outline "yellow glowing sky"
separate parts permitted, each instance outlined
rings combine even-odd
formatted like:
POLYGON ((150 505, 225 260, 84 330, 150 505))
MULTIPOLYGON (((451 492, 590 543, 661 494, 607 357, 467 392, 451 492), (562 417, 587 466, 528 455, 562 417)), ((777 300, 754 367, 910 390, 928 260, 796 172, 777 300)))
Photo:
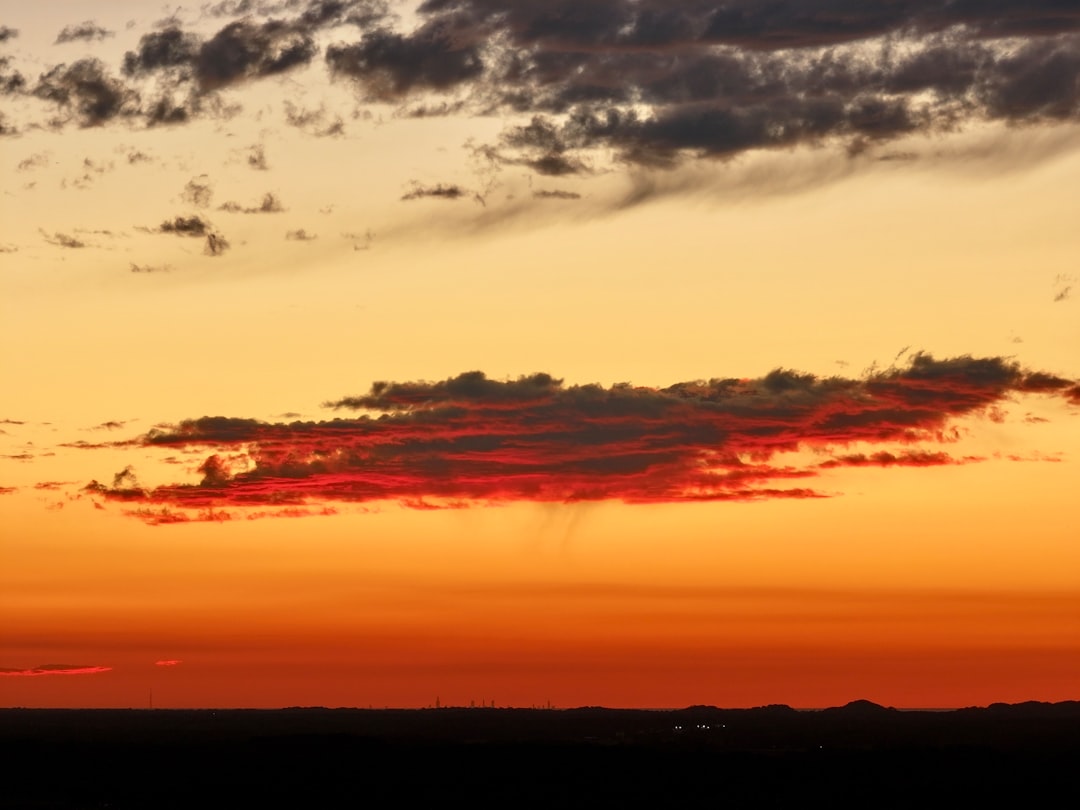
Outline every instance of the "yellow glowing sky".
MULTIPOLYGON (((0 706, 144 706, 149 688, 162 706, 423 705, 495 700, 499 705, 825 705, 862 697, 897 706, 955 706, 1001 701, 1075 699, 1080 676, 1080 525, 1075 506, 1080 470, 1080 409, 1057 397, 1013 395, 1000 416, 962 419, 963 439, 949 452, 986 459, 962 466, 831 469, 813 483, 832 498, 765 502, 510 504, 420 512, 392 502, 340 504, 331 516, 151 526, 125 515, 124 504, 90 497, 81 488, 131 465, 145 486, 196 481, 204 452, 171 466, 154 447, 70 447, 137 437, 155 426, 201 416, 333 418, 322 402, 367 391, 375 380, 441 380, 475 368, 498 380, 545 370, 571 384, 663 386, 708 377, 759 377, 775 367, 852 378, 927 350, 937 356, 1004 357, 1073 380, 1079 375, 1080 137, 1075 125, 972 124, 952 134, 912 135, 853 157, 827 144, 745 153, 668 170, 603 163, 588 177, 546 178, 512 165, 494 173, 462 145, 491 141, 506 123, 496 115, 403 119, 392 104, 371 104, 319 66, 244 84, 222 93, 242 111, 171 128, 116 122, 93 128, 33 126, 49 108, 36 98, 4 100, 19 133, 0 140, 0 488, 0 593, 0 671, 60 664, 111 667, 103 674, 0 678, 0 706), (201 242, 146 231, 189 212, 208 217, 232 244, 222 257, 204 256, 201 242), (285 97, 344 119, 343 137, 319 137, 282 123, 285 97), (417 182, 485 190, 485 200, 400 200, 417 182), (244 215, 217 210, 226 200, 254 206, 271 191, 286 211, 244 215), (205 175, 213 198, 204 208, 183 200, 185 183, 205 175), (580 200, 534 199, 535 189, 573 190, 580 200), (248 165, 253 146, 262 147, 268 170, 248 165), (49 243, 59 233, 86 243, 79 249, 49 243), (285 240, 285 232, 303 228, 314 241, 285 240)), ((32 82, 46 67, 90 53, 113 65, 166 12, 134 0, 10 5, 0 22, 20 31, 2 49, 32 82), (116 34, 101 41, 52 45, 59 28, 91 17, 116 34)), ((222 24, 186 9, 180 17, 206 33, 222 24)))

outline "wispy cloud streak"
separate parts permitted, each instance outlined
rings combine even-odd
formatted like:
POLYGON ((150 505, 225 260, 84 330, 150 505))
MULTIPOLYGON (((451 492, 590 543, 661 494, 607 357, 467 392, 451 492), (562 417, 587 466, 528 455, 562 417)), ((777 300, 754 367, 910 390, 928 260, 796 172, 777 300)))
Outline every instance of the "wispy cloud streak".
POLYGON ((76 675, 88 675, 99 674, 111 671, 113 667, 103 666, 75 665, 66 664, 46 664, 28 669, 0 668, 0 677, 32 677, 65 675, 69 676, 76 675))

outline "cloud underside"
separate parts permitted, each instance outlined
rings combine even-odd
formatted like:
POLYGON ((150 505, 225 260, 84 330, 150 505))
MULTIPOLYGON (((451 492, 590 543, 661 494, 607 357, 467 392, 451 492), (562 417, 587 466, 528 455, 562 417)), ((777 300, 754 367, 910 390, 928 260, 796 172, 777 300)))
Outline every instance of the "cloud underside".
POLYGON ((0 668, 0 676, 23 677, 51 676, 62 675, 90 675, 103 673, 111 671, 112 667, 101 666, 60 664, 47 664, 27 669, 0 668))
MULTIPOLYGON (((427 0, 419 6, 416 27, 406 27, 379 0, 311 0, 277 5, 252 3, 220 9, 245 14, 208 36, 183 29, 177 21, 145 34, 115 68, 92 58, 52 67, 34 81, 11 77, 12 90, 52 102, 83 127, 118 120, 138 120, 150 124, 180 124, 219 112, 215 93, 313 66, 352 86, 364 101, 394 104, 415 115, 499 115, 512 121, 486 152, 491 159, 551 176, 588 173, 602 155, 640 166, 669 166, 694 157, 727 158, 748 150, 841 142, 849 152, 912 134, 952 131, 969 122, 998 121, 1016 124, 1074 121, 1080 116, 1080 7, 1061 0, 908 0, 878 4, 842 0, 732 0, 724 4, 692 0, 427 0)), ((288 121, 309 121, 297 108, 289 107, 288 121)))
POLYGON ((824 378, 778 369, 759 379, 718 379, 681 383, 662 389, 635 387, 628 384, 568 386, 544 373, 501 382, 474 371, 440 382, 376 383, 367 394, 325 404, 336 409, 367 412, 354 418, 284 423, 221 417, 193 419, 122 444, 174 452, 206 450, 196 483, 140 488, 130 467, 114 477, 111 487, 94 481, 85 490, 104 499, 125 502, 132 513, 154 523, 223 515, 221 510, 278 508, 283 515, 313 514, 335 503, 395 500, 415 508, 463 506, 475 503, 615 501, 647 503, 826 497, 812 481, 835 467, 924 467, 977 461, 971 456, 953 456, 940 448, 960 438, 960 418, 994 411, 1015 395, 1040 393, 1080 404, 1080 387, 1073 381, 1023 368, 1002 358, 960 357, 941 361, 920 353, 903 369, 894 368, 859 378, 824 378), (780 463, 792 454, 805 459, 780 463))

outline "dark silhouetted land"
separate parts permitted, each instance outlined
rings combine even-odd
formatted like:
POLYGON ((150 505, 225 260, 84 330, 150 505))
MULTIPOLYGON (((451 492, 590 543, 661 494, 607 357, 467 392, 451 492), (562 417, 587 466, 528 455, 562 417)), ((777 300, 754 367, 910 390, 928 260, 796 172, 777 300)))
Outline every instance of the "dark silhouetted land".
POLYGON ((801 712, 782 705, 743 710, 697 707, 668 711, 583 708, 565 710, 483 709, 377 710, 303 708, 279 710, 0 710, 0 808, 114 808, 475 806, 490 807, 851 807, 884 808, 1052 803, 1056 806, 1080 806, 1080 702, 1004 705, 948 711, 899 711, 858 700, 840 708, 801 712))

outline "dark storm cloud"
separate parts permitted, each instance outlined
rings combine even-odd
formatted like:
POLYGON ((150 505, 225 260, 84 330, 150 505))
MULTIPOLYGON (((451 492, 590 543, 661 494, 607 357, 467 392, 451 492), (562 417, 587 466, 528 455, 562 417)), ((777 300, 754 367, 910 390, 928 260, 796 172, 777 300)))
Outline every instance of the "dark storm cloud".
POLYGON ((309 63, 316 54, 315 43, 310 33, 282 21, 273 20, 260 24, 244 20, 227 25, 201 46, 194 63, 195 77, 202 92, 221 88, 246 79, 275 75, 309 63))
POLYGON ((332 74, 358 81, 372 99, 382 100, 400 99, 417 90, 448 90, 480 77, 484 70, 481 54, 481 41, 460 40, 452 22, 446 24, 439 18, 412 33, 404 35, 385 28, 366 33, 359 43, 331 45, 327 50, 326 59, 332 74))
POLYGON ((991 117, 1017 121, 1032 119, 1075 119, 1080 111, 1080 37, 1075 36, 1049 42, 1032 42, 997 60, 994 72, 977 88, 978 95, 991 117))
POLYGON ((27 85, 26 79, 20 72, 9 67, 10 63, 10 57, 0 57, 0 95, 15 95, 25 92, 27 85))
POLYGON ((996 415, 996 409, 1016 395, 1038 393, 1076 400, 1080 385, 1052 374, 1028 370, 1004 358, 936 358, 918 353, 907 365, 859 378, 819 377, 780 368, 758 379, 718 378, 680 383, 660 389, 623 385, 568 385, 545 373, 500 382, 475 371, 437 382, 378 382, 365 394, 325 403, 334 409, 366 412, 353 418, 269 424, 255 419, 208 417, 156 428, 130 444, 170 451, 204 449, 210 453, 199 468, 201 482, 142 489, 126 468, 110 487, 93 481, 86 491, 106 498, 164 508, 140 510, 136 516, 154 523, 184 520, 184 510, 213 510, 218 520, 224 507, 306 506, 391 499, 422 509, 435 505, 514 501, 563 502, 609 500, 640 503, 825 497, 804 483, 838 467, 924 467, 977 462, 973 456, 955 458, 924 446, 954 442, 959 418, 981 414, 996 415), (783 454, 800 449, 829 454, 825 462, 791 461, 783 454))
POLYGON ((59 65, 42 74, 32 92, 37 97, 57 104, 60 108, 77 116, 80 126, 87 127, 102 125, 121 115, 132 115, 137 111, 138 94, 117 79, 109 75, 99 59, 84 59, 69 65, 59 65))
POLYGON ((388 0, 230 0, 229 0, 224 0, 212 6, 202 8, 208 17, 234 17, 250 15, 268 16, 294 12, 301 9, 298 19, 305 24, 314 27, 325 27, 344 24, 359 26, 368 26, 390 16, 388 0))
MULTIPOLYGON (((225 25, 208 38, 183 29, 175 19, 166 21, 162 29, 142 35, 136 49, 125 54, 122 69, 126 76, 136 78, 158 76, 169 90, 185 86, 197 95, 203 95, 250 80, 282 74, 310 63, 319 52, 314 38, 320 30, 340 25, 371 26, 388 16, 387 4, 378 0, 318 0, 314 2, 242 3, 221 4, 207 10, 209 17, 242 16, 225 25), (256 19, 271 14, 294 14, 286 18, 256 19)), ((152 115, 153 120, 177 122, 185 118, 179 112, 184 106, 174 106, 172 116, 152 115)))
POLYGON ((540 45, 549 50, 570 52, 590 49, 639 50, 687 45, 725 45, 768 50, 836 45, 892 34, 930 33, 961 26, 971 35, 982 38, 1041 35, 1080 30, 1080 10, 1072 0, 900 0, 876 3, 859 0, 728 0, 722 3, 704 0, 594 0, 585 4, 575 0, 428 0, 419 7, 422 15, 457 18, 459 28, 483 28, 495 18, 518 46, 540 45))
POLYGON ((55 44, 60 44, 78 41, 99 41, 114 36, 114 32, 108 30, 91 21, 86 21, 76 25, 70 25, 63 28, 56 37, 55 44))
MULTIPOLYGON (((271 4, 255 0, 222 0, 215 4, 202 6, 203 12, 206 16, 216 18, 230 16, 239 16, 259 11, 271 4)), ((279 11, 282 3, 275 3, 273 11, 279 11)))
POLYGON ((300 21, 314 27, 327 27, 333 25, 346 24, 362 28, 372 27, 391 16, 388 0, 311 0, 299 17, 300 21))
POLYGON ((148 126, 180 124, 186 123, 192 116, 192 111, 184 104, 177 104, 171 96, 162 96, 147 105, 142 111, 148 126))
MULTIPOLYGON (((61 66, 42 79, 34 94, 78 111, 82 125, 105 123, 126 112, 141 114, 149 124, 176 124, 222 113, 211 101, 215 91, 301 68, 315 61, 327 31, 336 39, 324 51, 330 75, 353 84, 365 99, 393 103, 402 115, 498 115, 517 119, 490 148, 495 165, 521 165, 542 176, 589 174, 596 159, 612 157, 638 167, 671 167, 695 158, 725 159, 751 150, 833 145, 853 155, 906 135, 953 131, 967 124, 990 121, 1024 124, 1076 122, 1080 115, 1080 9, 1074 0, 892 0, 878 3, 849 0, 731 0, 721 4, 701 0, 428 0, 420 5, 415 26, 407 27, 379 0, 272 0, 218 4, 204 9, 206 16, 232 18, 210 36, 187 31, 174 19, 144 36, 122 61, 122 73, 151 99, 140 108, 136 92, 84 59, 77 71, 61 66)), ((286 121, 316 136, 341 134, 343 120, 297 106, 287 106, 286 121)), ((21 92, 18 74, 11 74, 5 92, 21 92)))
POLYGON ((555 154, 549 154, 537 158, 527 159, 522 162, 531 168, 538 174, 550 176, 559 176, 582 173, 586 171, 586 166, 582 161, 555 154))
POLYGON ((0 44, 4 43, 18 36, 18 30, 5 25, 0 25, 0 44))
POLYGON ((752 149, 821 144, 830 139, 845 140, 851 154, 909 133, 945 131, 979 119, 1021 123, 1076 120, 1080 113, 1080 11, 1074 2, 963 2, 940 0, 900 0, 886 4, 833 0, 708 3, 695 0, 599 0, 590 3, 493 0, 428 0, 419 9, 421 25, 409 34, 386 28, 366 33, 358 42, 328 47, 326 58, 332 74, 354 80, 367 98, 401 102, 435 92, 465 94, 473 111, 533 114, 533 124, 508 130, 502 141, 503 162, 523 164, 544 175, 579 174, 588 151, 612 149, 626 162, 648 166, 670 166, 687 157, 727 157, 752 149))
POLYGON ((175 25, 142 36, 136 51, 129 51, 125 54, 123 62, 123 73, 128 76, 139 76, 162 70, 179 69, 187 68, 193 64, 199 52, 200 40, 196 35, 183 31, 175 25))
POLYGON ((122 72, 129 77, 143 77, 161 73, 170 86, 193 82, 197 93, 204 94, 251 79, 281 74, 293 68, 308 64, 317 53, 312 33, 305 27, 289 21, 271 20, 259 23, 246 18, 228 24, 207 40, 184 30, 174 23, 159 31, 148 33, 141 38, 137 50, 125 53, 122 72))

